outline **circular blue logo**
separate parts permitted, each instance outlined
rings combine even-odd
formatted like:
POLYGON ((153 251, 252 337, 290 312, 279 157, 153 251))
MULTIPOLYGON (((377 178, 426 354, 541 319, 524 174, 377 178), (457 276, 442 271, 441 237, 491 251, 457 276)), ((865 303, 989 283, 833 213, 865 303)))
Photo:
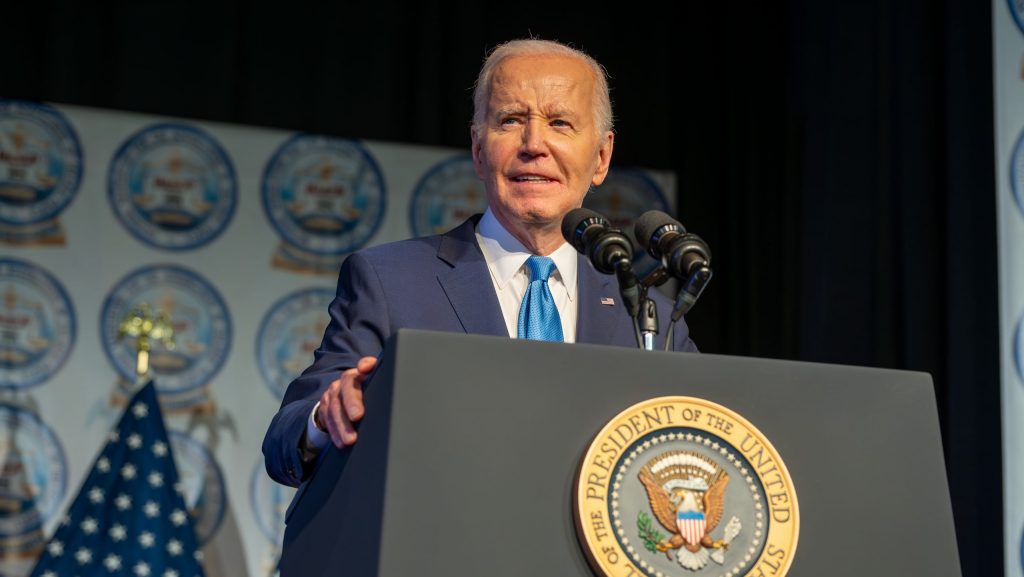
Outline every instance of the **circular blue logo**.
POLYGON ((339 255, 353 251, 365 245, 377 231, 384 217, 386 192, 383 176, 376 162, 366 149, 355 141, 300 133, 284 143, 274 154, 264 170, 261 187, 264 209, 272 225, 286 242, 317 255, 339 255))
POLYGON ((1018 378, 1024 384, 1024 315, 1022 315, 1017 322, 1013 337, 1013 356, 1018 378))
POLYGON ((225 151, 212 137, 200 129, 180 124, 156 124, 140 130, 125 141, 114 155, 108 174, 108 195, 115 214, 125 227, 139 240, 152 246, 172 250, 192 249, 206 244, 222 233, 233 216, 237 193, 235 171, 225 151))
POLYGON ((1013 18, 1021 32, 1024 33, 1024 0, 1007 0, 1007 3, 1013 18))
POLYGON ((66 491, 67 467, 63 449, 53 430, 34 414, 14 405, 0 402, 0 438, 2 442, 2 475, 5 481, 0 484, 0 499, 5 504, 0 513, 0 540, 27 534, 37 530, 59 512, 66 491))
MULTIPOLYGON (((583 206, 595 211, 604 216, 610 221, 611 225, 624 231, 631 239, 636 219, 644 213, 651 210, 669 212, 669 207, 659 186, 646 174, 637 170, 615 169, 610 171, 602 185, 593 189, 584 199, 583 206)), ((635 267, 639 274, 655 269, 657 264, 653 258, 646 254, 634 239, 635 267)))
POLYGON ((57 372, 69 356, 74 344, 76 325, 72 304, 64 288, 50 273, 28 262, 14 259, 0 259, 0 370, 0 388, 25 388, 41 383, 57 372))
POLYGON ((223 474, 219 466, 206 447, 186 434, 174 431, 168 431, 185 503, 190 513, 198 544, 202 546, 206 544, 220 527, 226 510, 227 499, 223 474))
POLYGON ((1017 140, 1012 152, 1010 162, 1010 179, 1011 189, 1019 209, 1024 213, 1024 131, 1023 129, 1017 140))
POLYGON ((169 317, 174 330, 174 347, 170 349, 159 342, 153 342, 150 354, 150 365, 158 391, 165 394, 188 392, 208 384, 225 362, 230 348, 231 322, 228 309, 223 299, 213 286, 197 273, 183 267, 167 264, 144 267, 136 270, 117 283, 105 300, 100 319, 101 339, 106 353, 111 362, 126 380, 133 381, 135 377, 136 357, 135 343, 131 339, 117 340, 120 324, 128 313, 141 303, 146 303, 169 317))
POLYGON ((463 154, 443 161, 433 166, 421 177, 414 190, 410 207, 410 225, 415 237, 445 233, 475 214, 483 213, 488 205, 486 191, 483 183, 477 175, 471 155, 463 154))
POLYGON ((256 344, 256 359, 265 382, 277 399, 282 399, 289 383, 311 363, 313 351, 321 344, 325 327, 327 309, 335 295, 333 291, 326 289, 303 289, 290 294, 277 301, 261 321, 256 344))
POLYGON ((258 527, 270 544, 278 547, 282 545, 285 527, 285 515, 296 490, 292 488, 274 482, 266 473, 262 458, 255 467, 251 476, 250 487, 251 504, 258 527))
POLYGON ((59 111, 47 105, 5 100, 0 100, 0 223, 11 225, 26 225, 53 218, 71 202, 80 184, 83 166, 82 152, 77 135, 71 125, 59 111))

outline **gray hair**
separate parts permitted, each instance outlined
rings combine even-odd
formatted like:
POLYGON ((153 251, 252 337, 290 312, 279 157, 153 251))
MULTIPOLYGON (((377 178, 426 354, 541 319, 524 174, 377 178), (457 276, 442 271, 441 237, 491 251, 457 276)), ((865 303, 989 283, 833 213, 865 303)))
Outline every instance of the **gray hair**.
POLYGON ((474 103, 473 128, 479 137, 484 126, 487 106, 490 95, 490 83, 494 71, 502 61, 510 57, 529 56, 566 56, 578 59, 590 67, 595 83, 593 102, 594 121, 600 133, 613 130, 613 116, 606 71, 595 59, 582 51, 557 42, 537 39, 521 39, 506 42, 495 47, 487 57, 479 73, 475 84, 473 97, 474 103))

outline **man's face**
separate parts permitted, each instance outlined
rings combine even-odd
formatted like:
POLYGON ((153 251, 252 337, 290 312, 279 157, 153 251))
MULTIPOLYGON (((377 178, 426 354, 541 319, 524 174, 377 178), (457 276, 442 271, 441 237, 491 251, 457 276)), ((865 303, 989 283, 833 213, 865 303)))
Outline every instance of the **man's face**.
POLYGON ((569 56, 523 56, 504 59, 493 72, 484 122, 479 134, 472 130, 473 154, 476 171, 485 183, 490 208, 500 222, 512 232, 540 225, 559 224, 566 212, 580 206, 591 184, 599 186, 607 174, 613 146, 613 133, 601 133, 595 124, 594 105, 594 79, 591 69, 584 63, 569 56))

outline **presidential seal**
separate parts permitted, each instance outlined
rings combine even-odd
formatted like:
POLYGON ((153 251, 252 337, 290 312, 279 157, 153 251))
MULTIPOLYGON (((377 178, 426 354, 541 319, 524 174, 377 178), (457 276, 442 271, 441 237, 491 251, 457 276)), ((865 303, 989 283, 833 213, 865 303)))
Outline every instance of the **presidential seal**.
POLYGON ((280 299, 271 308, 262 320, 257 334, 256 359, 265 382, 276 399, 282 399, 289 383, 308 365, 314 351, 321 343, 325 326, 325 312, 335 295, 333 290, 312 288, 299 290, 280 299))
POLYGON ((620 413, 599 432, 582 459, 575 487, 574 510, 578 537, 591 565, 599 575, 610 577, 644 575, 650 577, 689 576, 784 576, 792 563, 799 531, 799 514, 793 483, 777 451, 753 425, 729 409, 706 400, 688 397, 662 397, 641 402, 620 413))
POLYGON ((42 527, 58 512, 66 490, 67 465, 62 447, 52 429, 35 415, 15 405, 0 402, 0 462, 2 466, 0 477, 0 536, 0 559, 6 563, 11 560, 24 559, 33 562, 45 543, 42 527))
POLYGON ((168 411, 209 411, 211 401, 207 396, 208 385, 225 361, 230 350, 231 322, 227 305, 215 287, 197 273, 180 266, 167 264, 144 267, 136 270, 117 283, 105 299, 100 320, 101 340, 108 358, 121 376, 115 400, 131 398, 131 384, 135 382, 137 349, 134 338, 118 339, 121 324, 126 315, 144 303, 151 304, 156 313, 165 315, 170 320, 175 336, 175 345, 172 349, 160 341, 153 341, 149 355, 149 363, 162 405, 168 411))
POLYGON ((18 245, 41 244, 64 244, 66 238, 56 218, 73 199, 81 182, 83 162, 81 149, 77 135, 69 122, 58 110, 46 105, 0 99, 0 241, 18 245))
MULTIPOLYGON (((649 210, 671 212, 661 188, 646 174, 638 170, 620 169, 612 169, 602 185, 593 189, 584 199, 583 206, 604 215, 615 228, 632 233, 637 218, 649 210)), ((642 275, 657 267, 658 263, 651 257, 634 240, 634 267, 642 275)))
POLYGON ((279 147, 265 167, 261 187, 264 208, 269 221, 284 241, 273 260, 273 266, 297 271, 334 274, 344 255, 363 246, 373 237, 383 220, 385 209, 385 186, 383 176, 376 162, 366 149, 355 141, 308 134, 297 134, 279 147))
POLYGON ((431 168, 421 177, 414 190, 410 208, 410 225, 414 236, 423 236, 445 233, 475 214, 482 213, 487 207, 487 198, 483 183, 477 175, 471 155, 465 154, 442 161, 431 168))
POLYGON ((233 216, 237 193, 237 184, 234 168, 227 154, 214 138, 200 129, 182 124, 162 123, 144 128, 127 139, 114 154, 108 173, 108 196, 115 215, 133 236, 148 245, 171 250, 184 250, 198 248, 208 243, 222 233, 233 216))
POLYGON ((14 259, 0 259, 0 388, 27 388, 44 382, 57 372, 69 356, 74 344, 76 325, 72 304, 63 286, 48 272, 26 261, 14 259))
POLYGON ((225 514, 227 502, 224 478, 219 466, 206 447, 188 435, 175 431, 168 431, 169 437, 178 471, 181 492, 192 519, 197 541, 201 548, 217 533, 225 514))

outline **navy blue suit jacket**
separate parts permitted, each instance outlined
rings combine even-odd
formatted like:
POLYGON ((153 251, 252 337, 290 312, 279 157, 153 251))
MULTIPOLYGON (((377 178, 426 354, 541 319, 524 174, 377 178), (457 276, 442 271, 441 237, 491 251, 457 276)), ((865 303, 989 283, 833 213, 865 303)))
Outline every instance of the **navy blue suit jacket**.
MULTIPOLYGON (((479 215, 443 235, 419 238, 372 247, 350 255, 341 267, 336 296, 329 308, 330 322, 313 364, 289 385, 278 413, 274 417, 262 445, 268 473, 279 482, 297 487, 308 475, 313 463, 303 463, 299 447, 312 408, 332 380, 342 371, 355 366, 360 357, 379 355, 387 338, 402 327, 508 337, 508 332, 487 266, 474 234, 479 215)), ((614 276, 600 274, 581 256, 578 264, 577 325, 576 342, 636 347, 633 325, 621 302, 614 276)), ((675 329, 672 350, 697 351, 682 319, 675 329)), ((657 291, 651 291, 663 319, 673 304, 657 291)))

